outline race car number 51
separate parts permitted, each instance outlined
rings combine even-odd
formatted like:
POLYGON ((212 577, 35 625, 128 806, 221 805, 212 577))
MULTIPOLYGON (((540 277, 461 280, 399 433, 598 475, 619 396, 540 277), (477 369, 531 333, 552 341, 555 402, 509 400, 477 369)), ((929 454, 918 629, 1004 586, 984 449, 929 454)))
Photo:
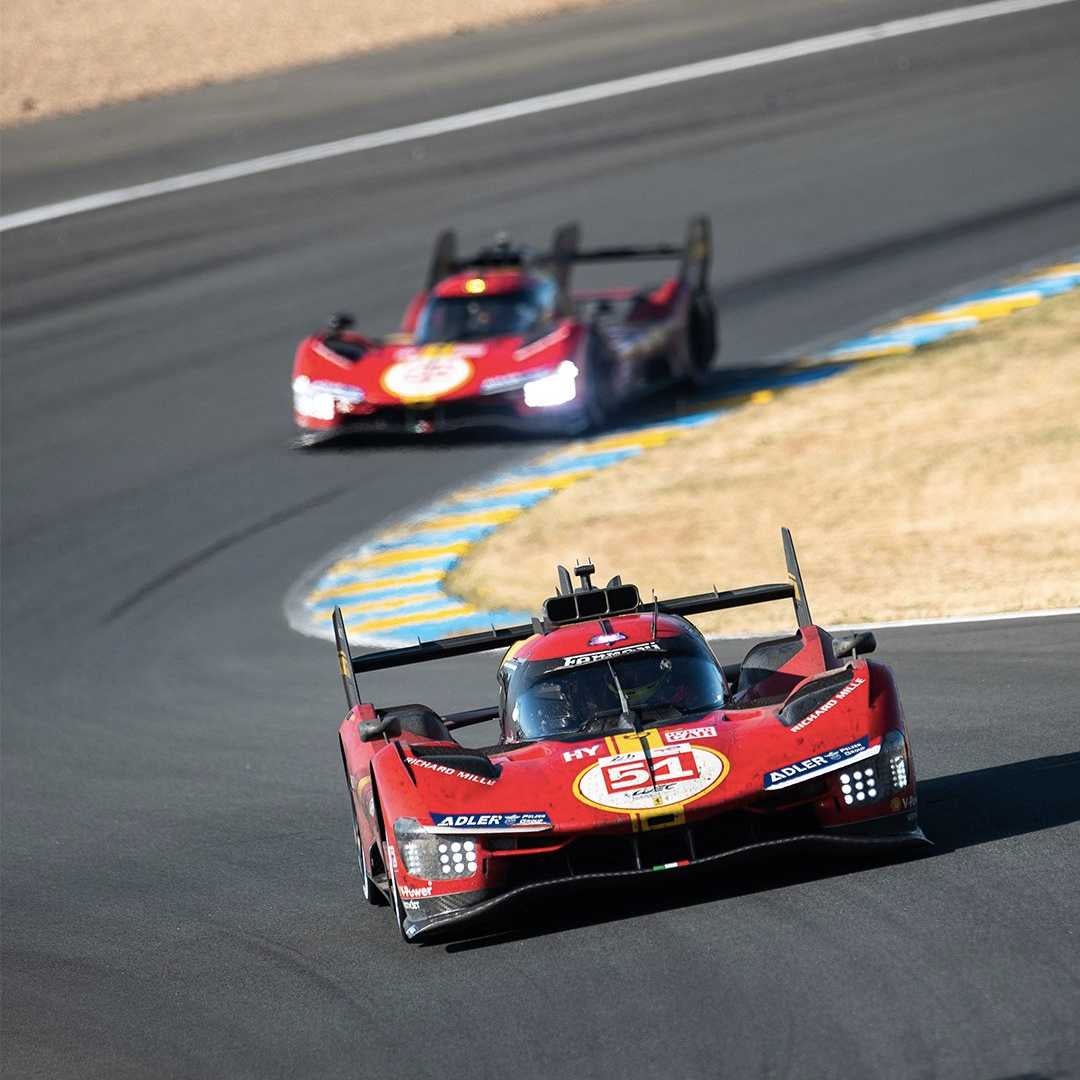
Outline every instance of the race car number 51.
POLYGON ((724 754, 707 747, 684 743, 651 750, 647 758, 644 752, 629 752, 599 759, 585 768, 574 781, 573 793, 580 801, 599 809, 614 812, 630 812, 666 806, 682 805, 702 797, 723 781, 731 769, 724 754))
POLYGON ((601 769, 607 790, 611 794, 642 789, 678 781, 698 779, 700 774, 693 752, 686 750, 654 760, 652 771, 645 759, 602 764, 601 769))

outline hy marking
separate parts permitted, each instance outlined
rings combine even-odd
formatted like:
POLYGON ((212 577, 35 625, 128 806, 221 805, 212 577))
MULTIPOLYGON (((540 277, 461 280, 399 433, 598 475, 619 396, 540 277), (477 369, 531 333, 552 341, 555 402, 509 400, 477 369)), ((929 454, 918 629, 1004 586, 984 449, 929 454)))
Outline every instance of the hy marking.
POLYGON ((1067 3, 1074 0, 997 0, 886 22, 574 88, 379 131, 362 134, 70 199, 0 216, 0 232, 17 229, 110 207, 377 149, 678 84, 910 35, 1067 3))

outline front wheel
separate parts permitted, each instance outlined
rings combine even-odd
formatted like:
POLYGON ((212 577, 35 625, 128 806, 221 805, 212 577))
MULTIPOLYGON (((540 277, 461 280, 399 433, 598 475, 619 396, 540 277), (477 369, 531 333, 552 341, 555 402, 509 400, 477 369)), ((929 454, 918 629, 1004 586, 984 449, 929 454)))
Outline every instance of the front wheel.
POLYGON ((343 751, 342 749, 342 759, 345 770, 345 778, 353 837, 356 849, 356 859, 362 882, 362 891, 365 901, 372 906, 381 906, 385 903, 380 892, 372 880, 367 862, 356 812, 356 808, 343 751))
POLYGON ((396 880, 396 860, 391 860, 391 867, 388 877, 389 889, 394 917, 400 934, 403 940, 407 942, 410 941, 405 932, 405 921, 406 917, 404 907, 399 892, 396 880))

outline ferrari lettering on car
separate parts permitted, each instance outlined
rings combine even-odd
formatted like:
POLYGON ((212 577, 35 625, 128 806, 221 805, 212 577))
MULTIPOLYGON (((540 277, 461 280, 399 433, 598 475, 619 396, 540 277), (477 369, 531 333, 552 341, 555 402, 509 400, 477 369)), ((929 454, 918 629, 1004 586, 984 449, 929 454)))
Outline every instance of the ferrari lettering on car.
POLYGON ((373 904, 388 900, 403 938, 413 940, 483 916, 512 896, 583 881, 624 882, 657 868, 724 866, 731 874, 744 853, 767 848, 773 858, 809 847, 858 852, 925 844, 917 822, 915 774, 896 685, 887 666, 867 658, 876 644, 865 632, 856 644, 835 638, 812 621, 790 534, 782 530, 786 581, 644 602, 638 589, 616 577, 603 587, 593 585, 591 563, 557 569, 558 590, 529 622, 362 654, 351 652, 340 608, 332 618, 348 712, 338 729, 346 778, 370 778, 349 788, 355 846, 364 895, 373 904), (496 703, 454 713, 415 703, 377 707, 364 699, 366 673, 497 650, 505 657, 496 672, 496 703), (722 663, 687 616, 778 600, 791 601, 797 626, 794 634, 752 643, 738 663, 722 663), (787 720, 818 714, 799 740, 801 757, 795 761, 787 720), (458 728, 493 723, 497 732, 459 741, 458 728))
POLYGON ((601 653, 588 653, 565 657, 561 667, 570 668, 611 660, 636 653, 653 652, 662 652, 660 645, 656 642, 645 642, 638 644, 622 647, 601 653))

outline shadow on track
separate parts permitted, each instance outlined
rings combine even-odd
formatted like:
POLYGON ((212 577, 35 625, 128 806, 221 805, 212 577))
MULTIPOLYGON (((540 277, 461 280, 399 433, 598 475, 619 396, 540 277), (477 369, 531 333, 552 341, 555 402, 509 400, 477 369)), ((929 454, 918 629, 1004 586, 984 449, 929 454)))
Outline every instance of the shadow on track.
MULTIPOLYGON (((739 403, 746 395, 763 388, 779 388, 790 382, 807 380, 809 373, 792 371, 788 360, 777 360, 754 366, 721 368, 707 386, 696 388, 680 385, 667 387, 627 406, 618 419, 598 431, 577 435, 560 435, 551 433, 476 426, 459 430, 424 434, 405 432, 341 432, 303 448, 308 453, 337 453, 376 448, 435 448, 471 445, 520 446, 570 443, 586 438, 614 434, 643 425, 663 422, 739 403)), ((815 370, 815 377, 825 377, 844 365, 830 365, 815 370)))
POLYGON ((594 885, 585 890, 565 890, 554 900, 548 895, 513 903, 483 923, 479 934, 431 940, 430 945, 443 944, 448 952, 460 952, 630 918, 816 881, 874 867, 943 856, 965 848, 1080 821, 1080 752, 1024 761, 930 779, 919 784, 920 824, 935 846, 910 853, 874 857, 814 859, 813 863, 769 859, 767 855, 749 856, 723 878, 716 872, 678 878, 665 875, 622 892, 611 886, 594 885))

